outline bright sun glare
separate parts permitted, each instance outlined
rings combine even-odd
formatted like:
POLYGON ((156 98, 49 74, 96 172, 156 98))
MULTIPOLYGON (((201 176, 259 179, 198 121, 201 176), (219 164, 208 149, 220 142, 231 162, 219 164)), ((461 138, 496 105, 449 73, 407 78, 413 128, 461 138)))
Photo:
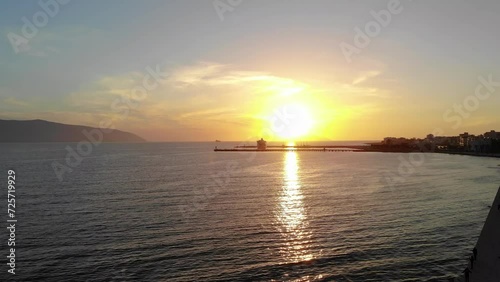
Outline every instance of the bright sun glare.
POLYGON ((292 140, 299 138, 303 138, 309 134, 310 134, 314 123, 312 116, 308 108, 301 104, 290 104, 280 107, 275 110, 271 119, 270 118, 271 127, 276 136, 283 139, 292 140))

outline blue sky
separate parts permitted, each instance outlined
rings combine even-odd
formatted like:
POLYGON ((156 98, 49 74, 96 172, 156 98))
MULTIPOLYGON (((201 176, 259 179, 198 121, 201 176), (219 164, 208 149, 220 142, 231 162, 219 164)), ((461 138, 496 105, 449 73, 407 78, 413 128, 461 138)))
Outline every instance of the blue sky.
POLYGON ((146 68, 159 66, 170 75, 168 82, 157 89, 125 118, 117 119, 117 127, 136 132, 151 140, 183 140, 242 139, 256 133, 284 98, 271 98, 289 92, 290 84, 304 88, 295 98, 285 98, 298 103, 309 103, 307 107, 315 113, 321 139, 375 139, 390 135, 420 136, 440 125, 448 135, 467 130, 477 133, 500 127, 497 111, 500 89, 486 101, 458 128, 452 128, 442 117, 443 112, 473 93, 478 82, 477 77, 491 75, 500 81, 500 38, 498 34, 500 1, 401 1, 402 13, 392 15, 391 23, 348 63, 339 47, 342 42, 353 43, 355 27, 362 27, 373 18, 370 12, 385 9, 390 1, 257 1, 243 0, 220 18, 212 0, 149 1, 90 1, 74 0, 59 6, 59 12, 28 41, 29 49, 16 53, 7 35, 11 33, 22 35, 23 17, 30 19, 42 9, 38 1, 6 0, 0 6, 0 119, 24 119, 41 118, 56 121, 97 126, 99 121, 118 114, 110 110, 110 105, 117 96, 124 95, 131 82, 138 83, 146 68))

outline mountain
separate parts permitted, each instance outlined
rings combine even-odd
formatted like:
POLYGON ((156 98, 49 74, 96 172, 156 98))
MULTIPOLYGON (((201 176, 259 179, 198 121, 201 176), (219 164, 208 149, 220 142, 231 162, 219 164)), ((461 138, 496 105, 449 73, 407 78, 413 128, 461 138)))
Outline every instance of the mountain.
POLYGON ((75 142, 95 140, 102 138, 102 142, 147 142, 144 139, 134 134, 118 130, 114 130, 106 132, 102 129, 84 126, 63 124, 37 119, 39 120, 27 120, 23 121, 15 120, 0 120, 0 142, 54 142, 75 142))

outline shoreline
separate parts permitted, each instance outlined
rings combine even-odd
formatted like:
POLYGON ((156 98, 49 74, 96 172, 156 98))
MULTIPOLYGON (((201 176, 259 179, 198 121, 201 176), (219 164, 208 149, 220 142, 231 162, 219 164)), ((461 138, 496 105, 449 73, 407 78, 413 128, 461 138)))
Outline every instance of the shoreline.
MULTIPOLYGON (((477 248, 477 258, 474 263, 470 277, 470 281, 476 282, 489 282, 500 281, 500 224, 498 224, 500 219, 500 188, 499 188, 494 199, 486 219, 475 247, 477 248)), ((465 279, 462 273, 454 281, 463 282, 465 279)), ((470 263, 468 263, 466 267, 470 267, 470 263)))

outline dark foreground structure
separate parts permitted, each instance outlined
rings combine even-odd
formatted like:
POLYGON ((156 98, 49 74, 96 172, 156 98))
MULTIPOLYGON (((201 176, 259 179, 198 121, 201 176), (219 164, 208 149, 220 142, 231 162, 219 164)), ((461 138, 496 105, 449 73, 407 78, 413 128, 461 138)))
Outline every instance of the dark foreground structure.
MULTIPOLYGON (((491 207, 491 208, 476 245, 477 253, 476 259, 473 264, 472 272, 470 274, 470 282, 500 282, 500 187, 491 207)), ((461 281, 459 282, 465 281, 464 274, 461 274, 459 278, 454 281, 461 281)), ((467 265, 470 269, 470 264, 467 265)), ((473 255, 472 250, 471 251, 471 255, 473 255)))

